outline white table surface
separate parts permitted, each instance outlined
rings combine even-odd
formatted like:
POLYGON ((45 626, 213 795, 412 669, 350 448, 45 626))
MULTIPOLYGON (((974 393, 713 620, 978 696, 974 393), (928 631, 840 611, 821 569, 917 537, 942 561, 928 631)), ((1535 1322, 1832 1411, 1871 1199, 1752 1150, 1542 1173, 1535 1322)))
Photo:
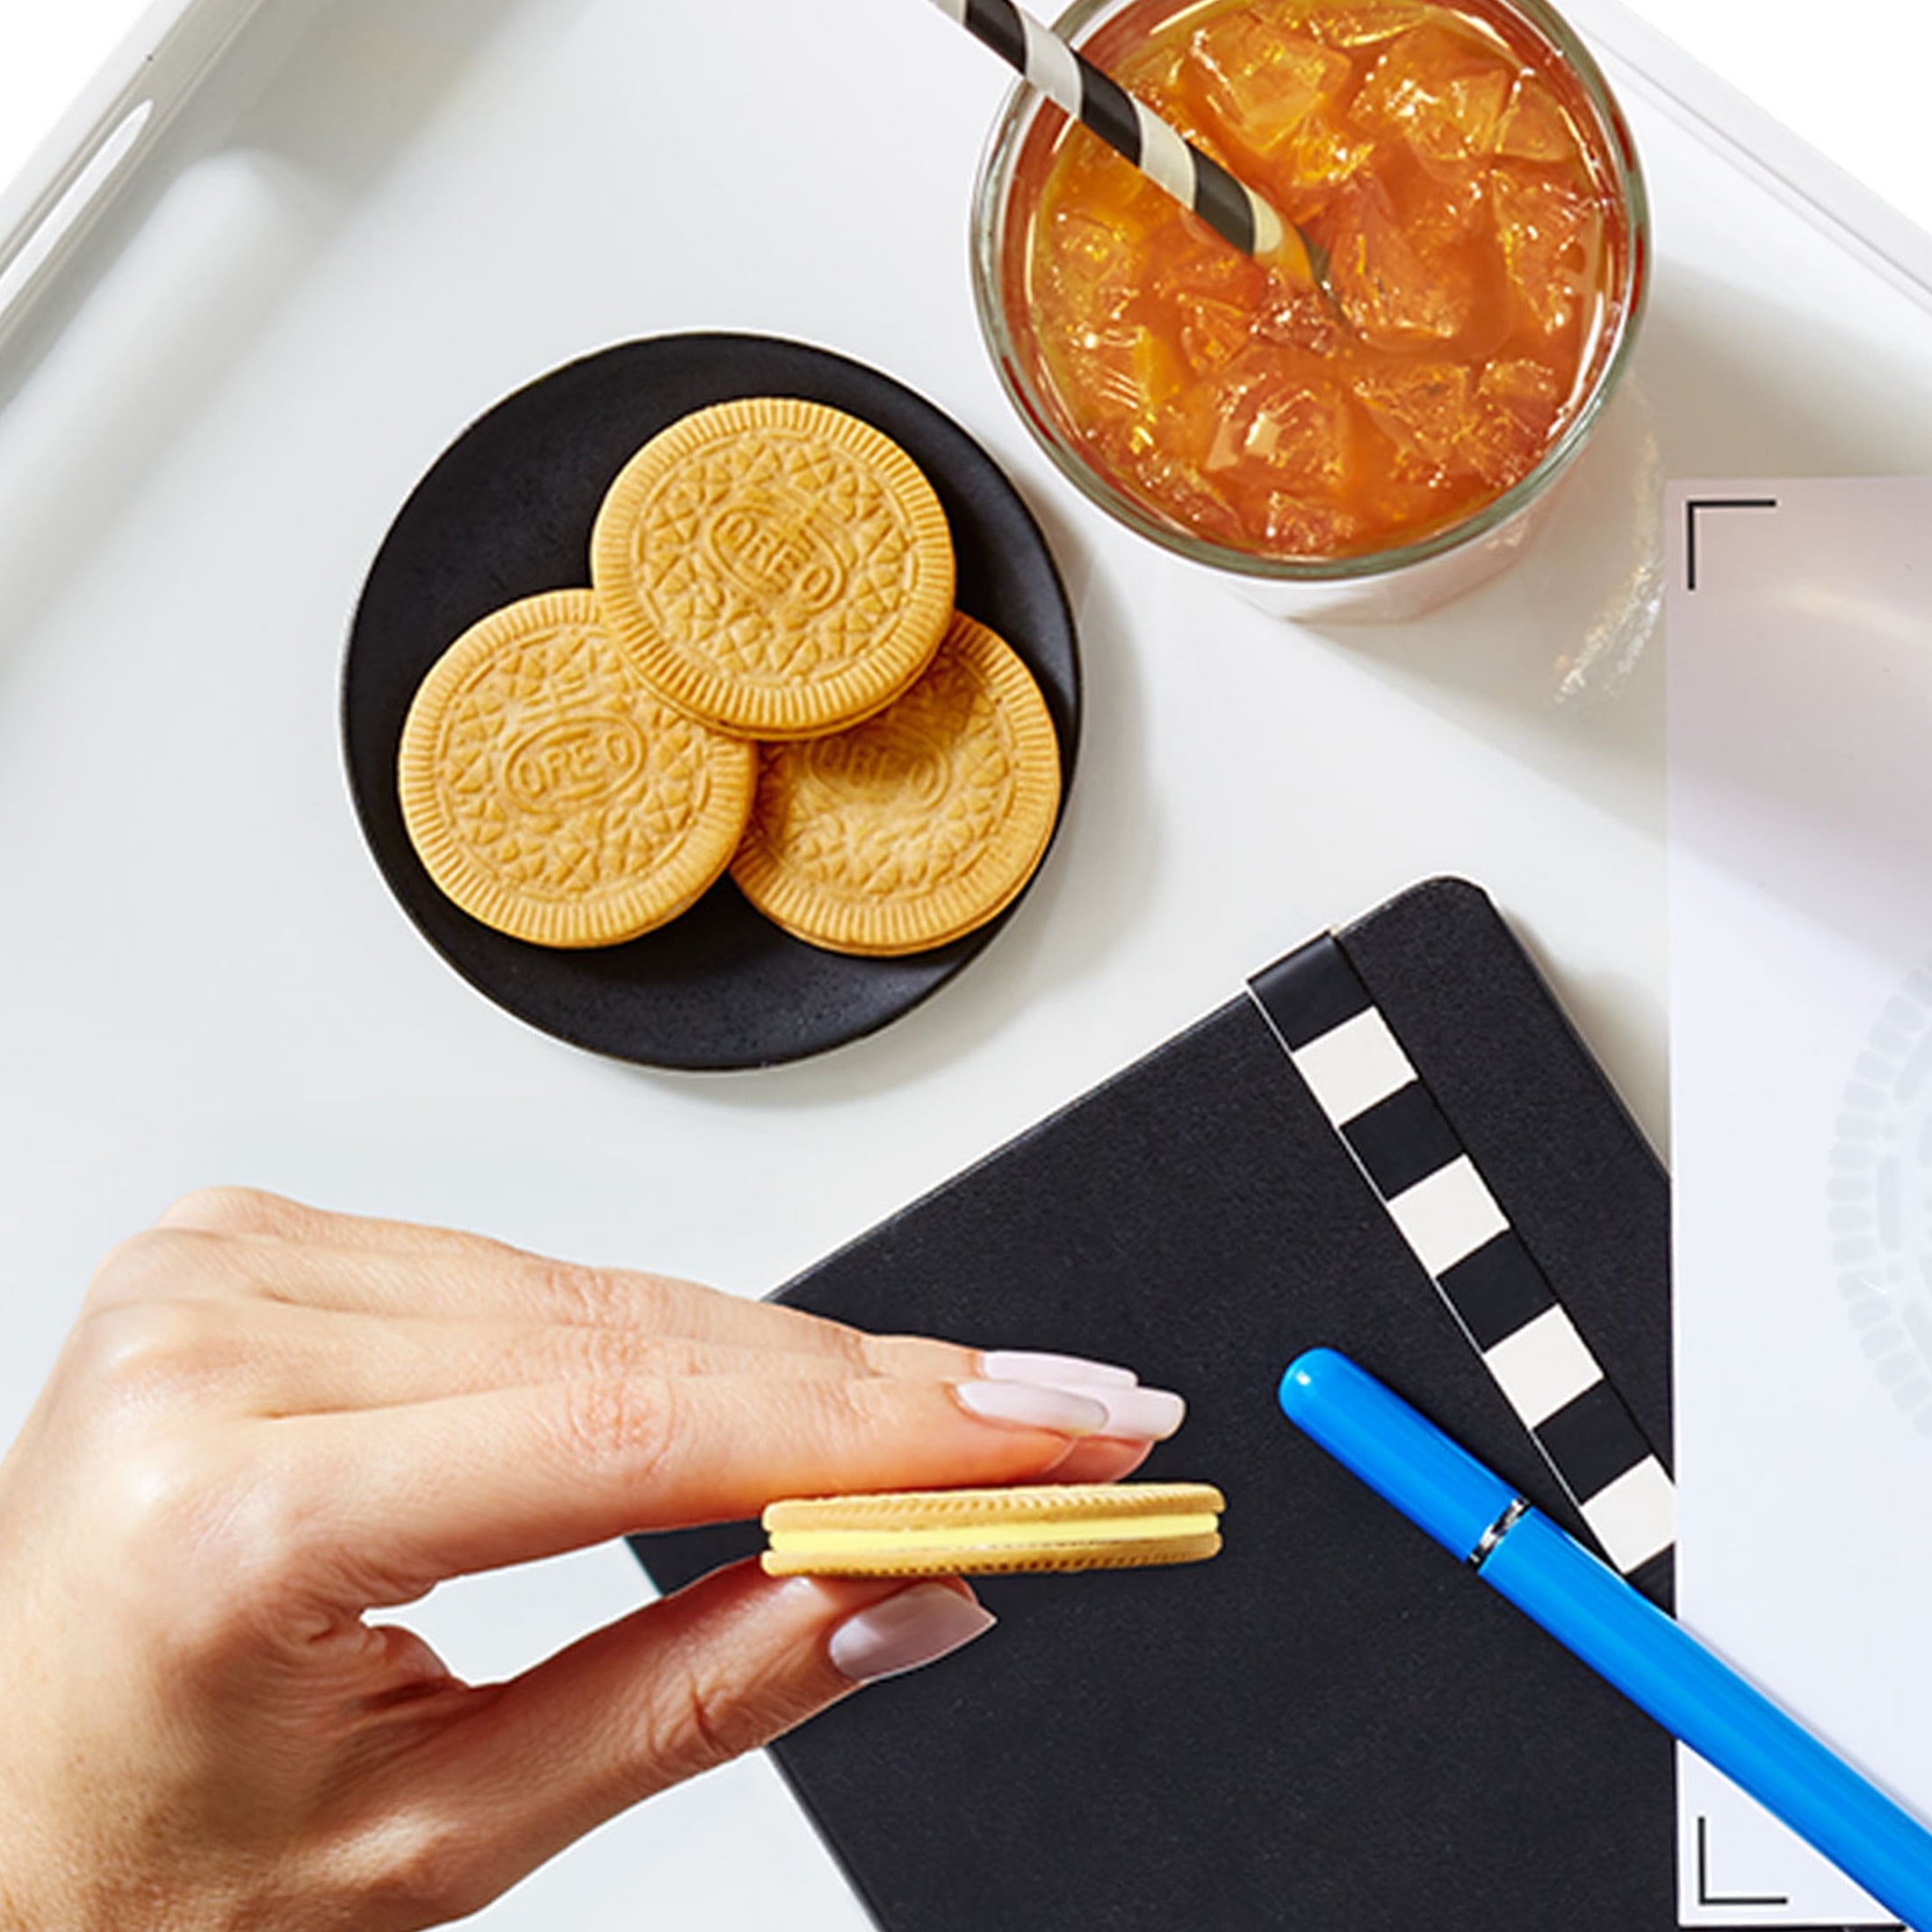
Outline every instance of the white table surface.
MULTIPOLYGON (((318 541, 278 584, 311 650, 293 668, 183 691, 183 668, 120 646, 129 614, 103 590, 83 537, 39 506, 105 464, 103 449, 51 451, 25 515, 0 472, 0 825, 33 824, 51 797, 69 814, 63 838, 0 853, 0 889, 64 947, 9 940, 0 970, 0 1436, 25 1414, 97 1251, 191 1185, 244 1179, 348 1208, 467 1224, 581 1258, 634 1261, 760 1293, 1217 1002, 1276 952, 1431 871, 1472 871, 1497 893, 1659 1147, 1667 1140, 1657 677, 1647 663, 1597 703, 1553 707, 1548 659, 1499 656, 1453 623, 1430 656, 1394 638, 1300 645, 1232 602, 1203 607, 1163 560, 1121 547, 1056 489, 977 364, 941 398, 1032 487, 1082 612, 1090 698, 1080 780, 1060 846, 1018 921, 970 974, 912 1019, 854 1049, 771 1076, 667 1079, 589 1060, 524 1030, 455 983, 386 898, 342 804, 330 719, 335 634, 356 546, 318 541), (1228 719, 1258 716, 1232 785, 1250 818, 1231 836, 1215 797, 1228 719), (159 840, 129 802, 163 799, 169 821, 228 828, 219 850, 159 840), (126 787, 76 788, 67 766, 79 742, 126 787), (1373 721, 1370 758, 1328 741, 1329 717, 1373 721), (118 680, 112 702, 95 705, 83 660, 97 644, 118 680), (1187 629, 1166 651, 1114 647, 1171 619, 1187 629), (1425 811, 1389 783, 1405 771, 1430 775, 1425 811), (182 728, 160 744, 151 721, 173 711, 182 728), (234 797, 270 800, 257 821, 234 797)), ((723 1931, 768 1923, 854 1932, 867 1922, 769 1767, 755 1759, 658 1800, 578 1847, 477 1921, 595 1932, 701 1909, 723 1931)), ((1858 33, 1927 34, 1903 0, 1840 0, 1825 58, 1815 13, 1748 0, 1644 0, 1640 10, 1900 205, 1928 220, 1910 87, 1924 60, 1861 61, 1858 33)), ((413 1619, 468 1674, 506 1673, 638 1601, 639 1578, 617 1548, 440 1591, 413 1619)), ((128 0, 0 0, 0 177, 29 149, 133 11, 128 0)), ((173 414, 131 383, 115 500, 137 543, 152 500, 229 488, 201 418, 173 414)), ((948 284, 890 326, 833 294, 813 296, 797 331, 905 370, 919 331, 940 331, 961 372, 976 361, 960 288, 948 284)), ((566 352, 534 311, 508 316, 502 370, 456 344, 450 393, 422 399, 420 449, 471 391, 487 396, 566 352)), ((54 435, 66 404, 61 353, 0 415, 15 454, 54 435)), ((962 174, 1002 81, 991 71, 941 104, 962 174)), ((201 595, 214 551, 142 559, 157 600, 201 595)), ((228 407, 252 379, 189 359, 161 372, 228 407)), ((365 535, 411 476, 400 458, 357 505, 365 535)), ((782 327, 786 306, 746 306, 690 321, 782 327)), ((1932 448, 1907 422, 1883 448, 1895 468, 1932 448)), ((216 612, 219 662, 251 661, 216 612)), ((290 436, 326 437, 293 397, 290 436)))
MULTIPOLYGON (((1919 111, 1919 78, 1932 67, 1932 11, 1906 0, 1842 0, 1826 12, 1798 0, 1630 0, 1634 11, 1907 214, 1932 228, 1932 168, 1926 163, 1919 111), (1883 46, 1883 59, 1864 58, 1863 49, 1883 46)), ((122 34, 140 18, 148 0, 0 0, 0 182, 14 172, 122 34)))

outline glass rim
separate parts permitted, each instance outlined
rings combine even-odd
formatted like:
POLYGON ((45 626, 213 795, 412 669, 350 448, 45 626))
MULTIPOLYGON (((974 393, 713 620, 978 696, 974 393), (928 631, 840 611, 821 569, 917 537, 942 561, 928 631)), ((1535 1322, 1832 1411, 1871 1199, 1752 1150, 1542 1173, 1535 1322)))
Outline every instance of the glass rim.
MULTIPOLYGON (((1162 521, 1105 477, 1075 449, 1033 386, 1008 326, 1000 292, 1008 191, 1016 159, 1048 101, 1022 80, 1007 91, 983 154, 972 195, 971 280, 979 328, 1006 396, 1049 458, 1088 500, 1121 523, 1193 562, 1234 574, 1283 582, 1353 581, 1391 574, 1463 547, 1503 528, 1536 501, 1571 463, 1614 395, 1631 357, 1649 290, 1649 201, 1637 149, 1620 106, 1596 61, 1568 23, 1543 0, 1488 0, 1525 22, 1573 69, 1598 119, 1613 177, 1627 213, 1629 248, 1612 338, 1593 385, 1565 428, 1518 481, 1448 526, 1394 548, 1339 558, 1278 558, 1236 551, 1162 521)), ((1053 23, 1055 32, 1073 42, 1103 14, 1118 12, 1141 0, 1073 0, 1053 23)), ((1178 12, 1191 1, 1175 0, 1178 12)))

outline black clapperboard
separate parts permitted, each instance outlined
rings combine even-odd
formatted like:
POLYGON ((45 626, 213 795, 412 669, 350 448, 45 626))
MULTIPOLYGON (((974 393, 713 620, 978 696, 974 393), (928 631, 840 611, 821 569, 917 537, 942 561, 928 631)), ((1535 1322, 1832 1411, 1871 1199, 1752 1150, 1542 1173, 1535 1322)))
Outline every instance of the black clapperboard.
MULTIPOLYGON (((1207 1480, 1226 1493, 1223 1554, 1188 1568, 977 1581, 1001 1627, 941 1665, 864 1690, 774 1747, 779 1766, 887 1932, 1671 1932, 1676 1924, 1673 1746, 1656 1727, 1282 1420, 1274 1388, 1291 1358, 1321 1344, 1352 1355, 1667 1606, 1670 1585, 1669 1193, 1666 1174, 1489 898, 1466 882, 1437 878, 1285 957, 1200 1022, 783 1287, 781 1301, 865 1326, 1119 1360, 1189 1398, 1189 1421, 1138 1473, 1142 1480, 1207 1480)), ((664 1590, 760 1546, 754 1526, 641 1538, 638 1554, 664 1590)))

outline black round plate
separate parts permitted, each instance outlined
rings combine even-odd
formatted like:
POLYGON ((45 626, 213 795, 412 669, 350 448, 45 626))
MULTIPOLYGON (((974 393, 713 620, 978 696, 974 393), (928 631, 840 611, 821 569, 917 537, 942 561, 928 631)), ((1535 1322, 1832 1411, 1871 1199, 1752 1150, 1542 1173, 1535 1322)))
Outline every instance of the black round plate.
POLYGON ((689 1070, 737 1069, 797 1060, 868 1034, 901 1015, 969 964, 1011 912, 945 948, 896 960, 835 955, 794 941, 754 912, 727 877, 681 918, 631 942, 584 952, 547 949, 497 933, 464 914, 430 882, 405 833, 395 768, 404 719, 420 682, 445 648, 473 623, 505 603, 544 591, 588 585, 589 530, 609 483, 642 443, 694 409, 746 395, 789 395, 834 406, 872 423, 903 446, 929 477, 950 522, 957 559, 959 608, 998 631, 1025 660, 1045 693, 1070 782, 1078 734, 1081 679, 1071 611, 1042 534, 1009 481, 964 430, 911 390, 863 364, 804 344, 746 335, 689 334, 623 343, 556 371, 508 398, 466 430, 432 467, 396 517, 367 578, 350 631, 342 679, 342 726, 350 784, 366 837, 391 890, 433 946, 476 988, 518 1018, 569 1042, 638 1063, 689 1070))

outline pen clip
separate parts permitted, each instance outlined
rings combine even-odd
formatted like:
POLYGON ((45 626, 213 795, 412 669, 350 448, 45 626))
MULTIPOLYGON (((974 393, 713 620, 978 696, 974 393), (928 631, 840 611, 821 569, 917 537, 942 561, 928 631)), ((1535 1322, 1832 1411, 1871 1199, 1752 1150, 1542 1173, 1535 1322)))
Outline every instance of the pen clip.
POLYGON ((1512 1499, 1505 1510, 1484 1532, 1481 1539, 1465 1560, 1467 1567, 1474 1571, 1480 1571, 1485 1561, 1503 1539, 1532 1507, 1525 1497, 1518 1496, 1512 1499))

